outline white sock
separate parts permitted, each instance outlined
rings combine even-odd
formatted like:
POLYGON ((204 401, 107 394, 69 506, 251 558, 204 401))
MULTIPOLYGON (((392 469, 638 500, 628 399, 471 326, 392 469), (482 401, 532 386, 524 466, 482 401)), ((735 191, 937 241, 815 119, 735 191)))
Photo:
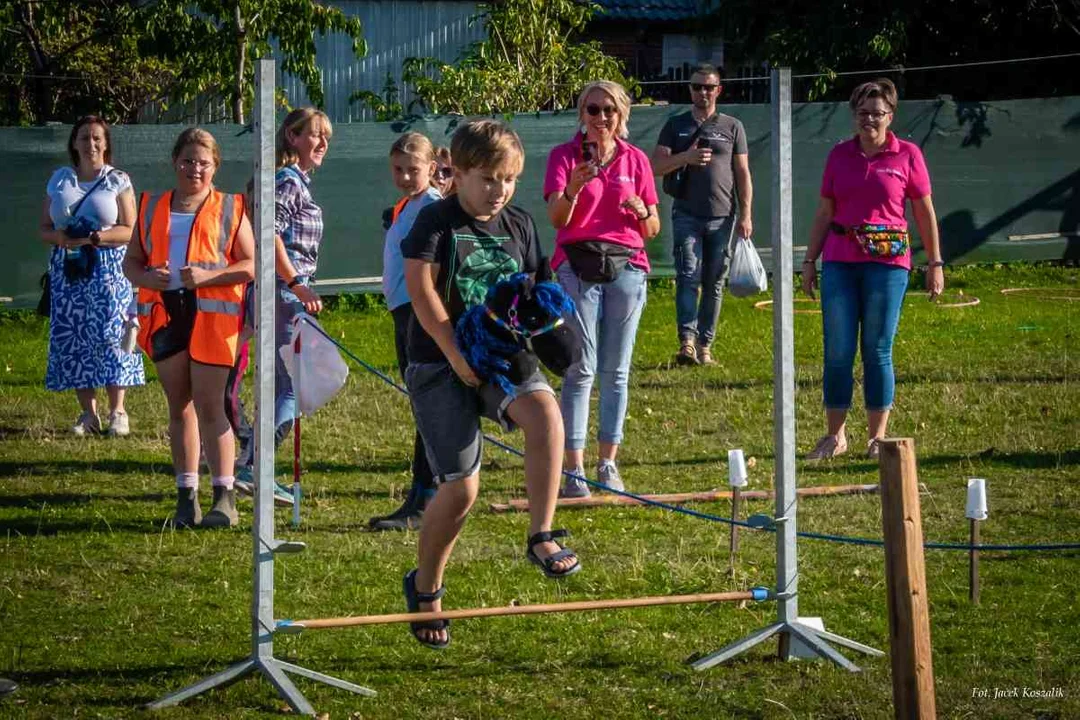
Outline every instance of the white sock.
POLYGON ((199 485, 199 475, 196 471, 191 473, 178 473, 175 475, 176 483, 176 487, 181 488, 198 489, 199 485))
POLYGON ((227 490, 232 490, 234 487, 234 476, 230 475, 231 476, 217 476, 212 478, 212 487, 223 487, 227 490))

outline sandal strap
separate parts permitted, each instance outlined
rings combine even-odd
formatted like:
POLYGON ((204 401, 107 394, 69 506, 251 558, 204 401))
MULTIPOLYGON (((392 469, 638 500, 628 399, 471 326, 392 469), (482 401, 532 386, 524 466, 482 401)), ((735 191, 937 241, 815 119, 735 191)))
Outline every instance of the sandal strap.
POLYGON ((542 559, 541 562, 542 562, 549 567, 562 560, 570 558, 577 558, 576 553, 572 550, 564 548, 542 559))
POLYGON ((528 546, 530 549, 539 543, 548 542, 569 536, 569 531, 565 529, 557 529, 550 531, 541 531, 529 537, 528 542, 528 546))
MULTIPOLYGON (((416 590, 414 596, 418 602, 431 602, 442 599, 446 592, 446 586, 442 584, 435 592, 427 593, 416 590)), ((414 582, 414 590, 415 588, 415 580, 414 582)))

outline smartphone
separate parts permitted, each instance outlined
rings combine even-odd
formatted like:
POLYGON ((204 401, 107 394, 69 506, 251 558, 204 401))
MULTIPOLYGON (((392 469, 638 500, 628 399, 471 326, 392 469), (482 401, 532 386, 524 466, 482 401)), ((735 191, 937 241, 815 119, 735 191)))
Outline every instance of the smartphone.
POLYGON ((598 143, 590 141, 586 141, 582 143, 582 159, 586 162, 590 162, 599 163, 599 158, 598 143))
POLYGON ((708 139, 703 137, 699 137, 696 143, 696 147, 699 149, 706 149, 711 147, 710 143, 708 139))

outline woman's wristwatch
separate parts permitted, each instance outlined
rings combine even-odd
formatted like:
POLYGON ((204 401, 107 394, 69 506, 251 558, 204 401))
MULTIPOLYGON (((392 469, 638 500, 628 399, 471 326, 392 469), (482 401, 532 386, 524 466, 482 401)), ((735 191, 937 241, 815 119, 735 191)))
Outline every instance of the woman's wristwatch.
POLYGON ((100 233, 95 230, 90 232, 88 238, 92 246, 96 247, 100 246, 101 240, 100 233))
POLYGON ((300 275, 295 275, 287 284, 287 288, 290 289, 294 288, 297 285, 301 283, 300 275))
POLYGON ((928 268, 945 267, 945 262, 941 260, 932 261, 928 262, 928 268))

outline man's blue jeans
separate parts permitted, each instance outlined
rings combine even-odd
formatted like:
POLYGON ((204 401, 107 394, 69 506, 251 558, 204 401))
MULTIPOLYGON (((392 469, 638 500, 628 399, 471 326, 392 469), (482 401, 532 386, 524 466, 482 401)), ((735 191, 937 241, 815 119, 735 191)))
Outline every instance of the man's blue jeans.
POLYGON ((853 367, 857 343, 860 347, 864 374, 864 398, 867 410, 884 411, 892 407, 895 389, 892 349, 909 275, 906 268, 874 262, 849 263, 826 262, 823 266, 820 290, 823 317, 824 353, 823 397, 827 409, 849 409, 853 392, 853 367))
POLYGON ((672 220, 674 243, 673 250, 676 275, 676 311, 679 340, 695 340, 706 347, 712 343, 721 308, 723 287, 729 271, 734 217, 701 218, 673 209, 672 220))
POLYGON ((582 338, 582 360, 569 368, 563 382, 560 399, 565 430, 565 448, 571 450, 585 449, 588 424, 589 400, 594 377, 599 374, 600 385, 598 438, 600 442, 620 444, 623 436, 623 426, 628 403, 628 380, 635 337, 647 294, 646 272, 629 264, 612 283, 596 284, 583 281, 574 274, 568 261, 557 268, 557 280, 576 305, 574 323, 582 338))

